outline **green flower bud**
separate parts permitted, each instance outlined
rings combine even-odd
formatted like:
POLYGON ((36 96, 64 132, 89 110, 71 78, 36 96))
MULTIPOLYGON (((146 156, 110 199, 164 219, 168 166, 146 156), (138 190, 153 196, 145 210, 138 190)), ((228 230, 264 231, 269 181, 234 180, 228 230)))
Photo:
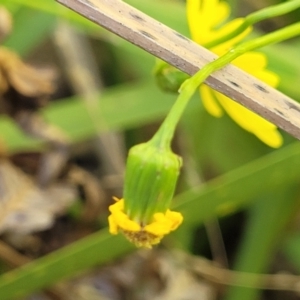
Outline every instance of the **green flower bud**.
POLYGON ((109 207, 111 214, 108 219, 110 232, 112 234, 117 234, 121 230, 126 238, 139 247, 145 247, 150 248, 161 241, 164 236, 177 228, 184 219, 180 213, 168 210, 173 196, 181 165, 181 158, 175 154, 167 147, 158 147, 153 140, 149 142, 135 146, 130 150, 127 162, 125 178, 124 199, 113 198, 117 201, 109 207))
POLYGON ((150 223, 155 212, 160 212, 165 213, 169 207, 173 197, 182 162, 180 157, 175 154, 168 149, 162 149, 155 146, 151 141, 147 143, 137 145, 130 149, 128 157, 125 177, 124 194, 125 205, 124 210, 131 220, 138 221, 143 225, 150 223))
POLYGON ((162 61, 158 61, 154 69, 154 73, 157 84, 162 90, 167 92, 176 93, 178 92, 181 85, 186 79, 190 78, 190 76, 189 75, 162 61))

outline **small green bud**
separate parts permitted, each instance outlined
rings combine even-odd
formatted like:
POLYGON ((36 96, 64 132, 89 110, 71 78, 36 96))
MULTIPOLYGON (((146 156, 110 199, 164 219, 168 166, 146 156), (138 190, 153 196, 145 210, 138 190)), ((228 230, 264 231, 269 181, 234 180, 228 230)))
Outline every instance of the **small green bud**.
POLYGON ((162 90, 167 92, 176 93, 178 92, 181 85, 186 79, 190 78, 190 76, 189 75, 162 61, 158 61, 154 69, 154 73, 156 80, 157 84, 162 90))

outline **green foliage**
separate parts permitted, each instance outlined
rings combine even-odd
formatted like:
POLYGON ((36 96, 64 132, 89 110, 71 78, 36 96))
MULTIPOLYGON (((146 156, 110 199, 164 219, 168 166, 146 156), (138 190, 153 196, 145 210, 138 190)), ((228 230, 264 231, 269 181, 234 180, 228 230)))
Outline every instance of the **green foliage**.
POLYGON ((13 271, 3 275, 0 283, 1 299, 7 300, 25 296, 32 292, 44 287, 51 285, 62 279, 68 278, 77 274, 81 271, 99 264, 103 264, 113 260, 117 257, 125 254, 132 250, 133 246, 119 237, 113 237, 106 231, 100 231, 62 249, 13 271))

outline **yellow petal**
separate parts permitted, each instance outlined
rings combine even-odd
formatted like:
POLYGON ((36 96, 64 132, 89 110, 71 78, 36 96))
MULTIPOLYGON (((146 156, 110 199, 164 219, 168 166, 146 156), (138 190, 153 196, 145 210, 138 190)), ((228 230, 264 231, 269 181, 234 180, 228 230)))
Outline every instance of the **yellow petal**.
POLYGON ((109 212, 110 210, 111 214, 109 217, 109 221, 110 231, 113 232, 118 232, 118 228, 122 229, 123 230, 133 231, 135 232, 141 230, 141 226, 136 222, 132 220, 130 220, 128 216, 123 212, 124 206, 124 201, 123 199, 119 201, 118 201, 114 204, 109 206, 109 212))
POLYGON ((244 129, 252 133, 265 143, 271 147, 277 148, 281 146, 283 141, 281 134, 277 130, 276 126, 268 121, 227 97, 215 91, 214 93, 221 104, 231 118, 240 126, 244 129))
POLYGON ((165 214, 161 213, 155 213, 153 218, 153 222, 148 225, 144 226, 144 230, 154 235, 161 236, 163 236, 178 228, 178 226, 182 223, 183 219, 183 217, 180 213, 168 210, 165 214))
POLYGON ((170 233, 172 225, 172 221, 166 218, 165 218, 163 214, 156 213, 155 216, 155 221, 149 224, 144 227, 144 230, 154 235, 159 236, 163 236, 169 233, 170 233))
POLYGON ((203 44, 211 40, 211 32, 213 28, 223 22, 228 17, 230 13, 230 9, 229 5, 225 2, 219 2, 219 0, 187 0, 187 18, 192 38, 196 43, 203 44))
POLYGON ((233 64, 238 67, 250 74, 266 83, 271 86, 275 87, 278 85, 279 81, 279 76, 273 72, 266 69, 265 70, 267 63, 267 58, 265 54, 257 52, 248 52, 234 60, 233 64))
POLYGON ((269 146, 273 148, 278 148, 282 146, 283 142, 283 138, 279 131, 278 132, 277 128, 273 128, 275 129, 270 129, 267 131, 265 131, 261 130, 256 132, 256 136, 262 141, 269 146))
POLYGON ((198 0, 199 6, 199 14, 201 17, 201 19, 198 19, 198 24, 200 21, 203 26, 208 28, 212 30, 217 26, 219 25, 227 19, 230 13, 230 7, 227 2, 223 1, 215 0, 198 0))
POLYGON ((247 70, 248 73, 253 72, 264 69, 267 65, 267 58, 265 54, 258 52, 248 52, 240 56, 234 60, 233 61, 232 63, 240 68, 244 70, 247 70))
POLYGON ((109 229, 110 234, 116 235, 117 233, 118 235, 118 226, 114 219, 115 218, 111 215, 108 217, 109 229))
POLYGON ((208 113, 215 117, 221 117, 223 114, 223 110, 215 99, 212 89, 210 88, 206 85, 202 84, 200 87, 200 95, 204 106, 208 113))
MULTIPOLYGON (((222 55, 248 35, 251 31, 253 27, 249 27, 243 32, 231 39, 224 42, 223 43, 212 48, 213 49, 210 50, 219 55, 222 55)), ((242 18, 237 18, 227 23, 223 26, 217 30, 213 31, 211 35, 211 40, 215 40, 228 34, 234 30, 241 25, 241 23, 245 20, 242 18)))
POLYGON ((124 200, 122 199, 114 198, 116 201, 117 202, 109 206, 109 211, 112 213, 116 211, 123 211, 124 209, 124 200))
POLYGON ((181 213, 173 211, 167 210, 166 215, 167 218, 172 221, 172 225, 171 229, 172 231, 178 228, 178 227, 183 221, 183 217, 181 213))
POLYGON ((280 81, 280 77, 275 73, 266 69, 259 71, 257 71, 252 75, 264 82, 273 87, 277 87, 280 81))

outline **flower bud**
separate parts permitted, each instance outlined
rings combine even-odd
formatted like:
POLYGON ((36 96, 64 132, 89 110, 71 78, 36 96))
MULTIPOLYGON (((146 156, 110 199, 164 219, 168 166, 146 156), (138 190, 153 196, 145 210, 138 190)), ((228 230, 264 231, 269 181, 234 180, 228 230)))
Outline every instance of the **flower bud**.
POLYGON ((125 209, 126 214, 133 220, 141 222, 144 225, 148 224, 151 220, 154 213, 159 212, 165 213, 169 207, 172 200, 178 177, 181 164, 181 159, 175 154, 170 151, 153 146, 151 142, 134 146, 130 151, 127 162, 124 191, 125 209))
POLYGON ((184 81, 190 77, 189 75, 185 73, 170 65, 163 61, 158 61, 154 69, 154 73, 157 85, 164 91, 167 92, 174 93, 178 93, 180 87, 184 81))
POLYGON ((124 199, 118 200, 117 203, 110 206, 111 215, 109 219, 111 233, 116 234, 120 228, 129 240, 139 246, 151 248, 152 245, 159 243, 163 236, 176 229, 181 223, 183 219, 181 214, 177 212, 173 212, 168 209, 172 200, 180 170, 181 164, 181 158, 175 154, 169 149, 157 147, 152 141, 135 146, 130 150, 127 162, 126 168, 124 192, 124 199))

